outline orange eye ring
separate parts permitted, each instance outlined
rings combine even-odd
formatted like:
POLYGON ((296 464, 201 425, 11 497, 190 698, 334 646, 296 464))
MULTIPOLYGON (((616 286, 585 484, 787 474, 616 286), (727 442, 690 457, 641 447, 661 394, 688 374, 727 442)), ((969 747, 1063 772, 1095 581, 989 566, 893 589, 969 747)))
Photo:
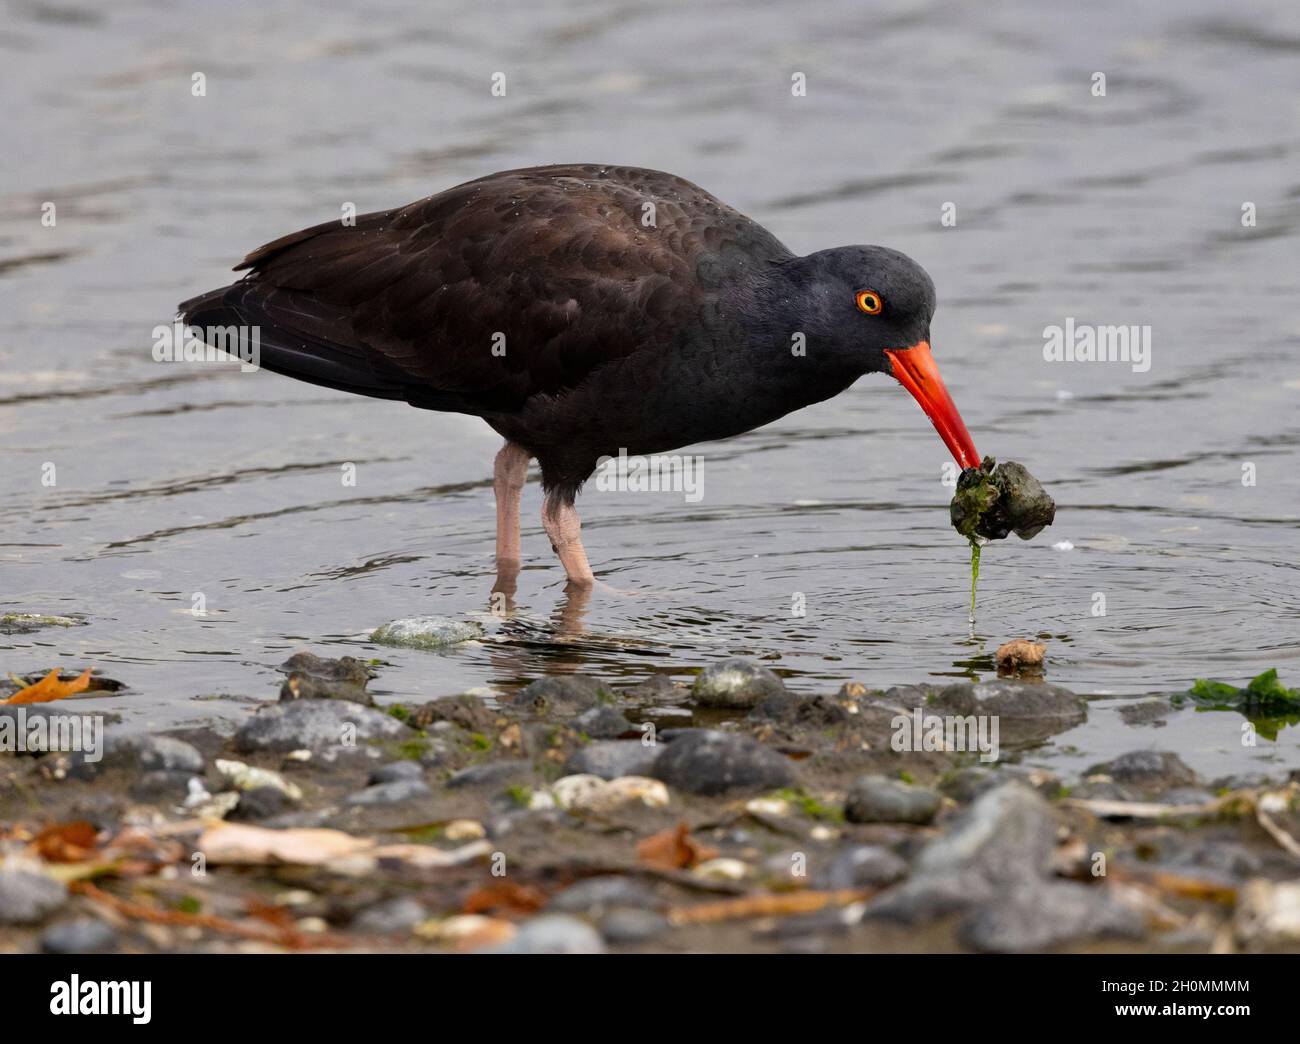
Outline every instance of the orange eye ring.
POLYGON ((858 308, 863 312, 870 315, 878 315, 882 311, 883 302, 879 294, 872 290, 861 290, 856 293, 855 300, 858 308))

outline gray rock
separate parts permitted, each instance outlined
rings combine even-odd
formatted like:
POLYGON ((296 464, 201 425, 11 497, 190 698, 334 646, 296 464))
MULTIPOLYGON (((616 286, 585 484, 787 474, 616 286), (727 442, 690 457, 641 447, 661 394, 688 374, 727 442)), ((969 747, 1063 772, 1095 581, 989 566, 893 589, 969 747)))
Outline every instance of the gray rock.
POLYGON ((919 854, 910 879, 880 896, 869 905, 867 915, 912 923, 970 909, 976 905, 1023 884, 1037 882, 1050 873, 1057 821, 1048 803, 1031 788, 1014 781, 984 793, 967 809, 947 833, 929 843, 919 854))
POLYGON ((488 785, 497 786, 504 786, 510 783, 531 779, 533 775, 532 764, 523 760, 507 760, 486 763, 468 767, 452 775, 445 784, 450 788, 456 788, 488 785))
POLYGON ((281 686, 279 698, 282 702, 307 699, 322 700, 340 700, 366 706, 375 706, 374 698, 365 688, 350 681, 321 678, 295 672, 289 676, 281 686))
POLYGON ((668 920, 661 914, 649 910, 626 908, 614 908, 607 913, 599 920, 599 929, 601 934, 608 943, 616 945, 623 944, 635 944, 649 941, 666 933, 670 927, 668 920))
POLYGON ((113 949, 116 945, 117 939, 115 930, 103 921, 93 917, 78 917, 73 919, 59 921, 47 927, 40 937, 40 946, 45 953, 58 954, 84 954, 102 952, 113 949))
POLYGON ((371 773, 368 781, 370 785, 384 784, 402 780, 422 779, 424 770, 418 762, 410 760, 400 760, 376 767, 371 773))
POLYGON ((346 682, 363 688, 374 674, 367 665, 355 657, 345 656, 337 659, 323 658, 309 652, 300 652, 293 655, 277 668, 282 672, 288 674, 296 673, 327 681, 346 682))
POLYGON ((197 776, 194 772, 155 770, 146 772, 131 782, 129 789, 130 796, 138 801, 154 803, 184 800, 187 795, 189 781, 197 776))
POLYGON ((766 697, 782 695, 786 689, 780 678, 766 668, 741 658, 730 658, 719 663, 709 665, 697 677, 692 692, 695 703, 702 707, 741 709, 753 708, 766 697))
POLYGON ((1020 782, 1011 782, 980 795, 949 833, 931 842, 919 853, 910 879, 886 892, 868 905, 865 916, 915 923, 955 914, 964 915, 959 931, 964 944, 983 951, 1038 951, 1082 939, 1106 936, 1140 938, 1146 930, 1145 916, 1115 899, 1105 885, 1090 886, 1057 880, 1051 873, 1057 821, 1052 809, 1040 795, 1020 782))
POLYGON ((1086 702, 1065 688, 1040 681, 1007 678, 977 682, 963 682, 948 686, 936 693, 923 708, 928 714, 997 717, 999 729, 999 743, 1003 748, 1031 746, 1083 723, 1087 717, 1086 702))
POLYGON ((999 895, 997 899, 978 908, 961 926, 961 938, 966 945, 984 952, 1037 952, 1080 939, 1101 937, 1139 939, 1145 934, 1145 915, 1139 910, 1116 901, 1105 888, 1064 881, 1036 880, 1030 884, 999 895))
POLYGON ((421 903, 410 897, 397 897, 376 903, 360 911, 352 922, 352 926, 362 932, 388 935, 405 933, 428 917, 428 913, 421 903))
POLYGON ((565 774, 589 774, 599 776, 604 779, 613 779, 625 776, 650 776, 656 760, 665 747, 657 744, 647 745, 638 740, 607 740, 593 742, 577 748, 569 758, 564 768, 565 774))
POLYGON ((574 729, 594 739, 614 739, 632 730, 632 726, 624 714, 611 706, 600 704, 581 713, 574 718, 571 724, 574 729))
POLYGON ((110 769, 120 769, 136 773, 166 772, 202 775, 205 770, 205 762, 201 753, 193 745, 170 736, 141 733, 121 734, 115 731, 105 733, 100 759, 95 761, 87 760, 86 752, 76 751, 67 756, 67 774, 74 778, 87 781, 97 779, 101 772, 110 769))
POLYGON ((432 796, 432 789, 421 779, 401 779, 390 782, 373 785, 346 797, 344 803, 348 805, 387 805, 432 796))
POLYGON ((1087 770, 1088 775, 1107 775, 1117 783, 1134 785, 1145 788, 1188 786, 1198 783, 1196 775, 1175 753, 1165 751, 1139 750, 1126 753, 1110 761, 1094 765, 1087 770))
POLYGON ((533 918, 522 925, 515 937, 503 945, 494 948, 489 952, 539 954, 595 954, 604 952, 604 944, 597 931, 585 922, 569 916, 544 914, 533 918))
POLYGON ((478 623, 437 616, 419 616, 395 620, 383 625, 371 633, 371 640, 377 644, 431 650, 445 649, 466 641, 477 639, 483 635, 483 629, 478 623))
POLYGON ((789 759, 761 745, 748 736, 708 731, 692 733, 672 740, 654 762, 652 774, 671 787, 694 794, 713 795, 736 789, 761 790, 789 786, 794 782, 795 774, 789 759))
POLYGON ((1167 699, 1141 700, 1126 704, 1119 709, 1120 716, 1125 724, 1136 727, 1148 725, 1155 727, 1162 727, 1173 710, 1167 699))
POLYGON ((615 698, 601 683, 594 679, 583 675, 564 675, 539 679, 531 683, 522 690, 509 694, 503 701, 516 708, 538 714, 549 714, 571 716, 595 706, 602 701, 611 701, 615 698))
POLYGON ((448 726, 458 726, 470 732, 490 733, 495 727, 497 714, 488 707, 480 697, 472 694, 461 694, 452 696, 440 697, 413 708, 410 723, 419 728, 430 728, 440 724, 448 726))
POLYGON ((834 727, 846 723, 850 718, 849 711, 832 696, 824 695, 801 696, 787 691, 766 695, 753 709, 751 717, 793 725, 820 728, 834 727))
POLYGON ((672 705, 685 703, 690 698, 690 688, 674 681, 666 674, 656 674, 641 683, 622 689, 621 694, 625 700, 639 704, 647 704, 672 705))
POLYGON ((293 802, 283 790, 272 786, 262 786, 240 793, 238 803, 227 818, 240 821, 258 821, 267 820, 279 815, 293 807, 293 802))
POLYGON ((850 789, 845 802, 844 815, 852 823, 900 823, 927 824, 933 819, 941 803, 940 795, 928 789, 878 775, 869 775, 858 778, 850 789))
POLYGON ((553 896, 546 907, 548 912, 583 914, 596 917, 613 908, 662 909, 666 904, 650 886, 638 880, 618 875, 589 877, 564 889, 553 896))
POLYGON ((63 905, 67 898, 67 888, 62 882, 31 869, 6 863, 0 866, 0 924, 22 925, 35 924, 63 905))
POLYGON ((864 845, 854 844, 838 851, 827 869, 820 879, 819 887, 832 890, 884 887, 901 880, 908 875, 908 864, 904 859, 889 849, 876 845, 864 845))
POLYGON ((968 766, 946 775, 939 784, 939 790, 945 795, 963 804, 971 802, 985 792, 1001 784, 1003 780, 996 771, 982 766, 968 766))
POLYGON ((344 701, 332 700, 300 700, 263 706, 236 731, 233 743, 236 750, 243 753, 262 751, 283 752, 303 748, 315 751, 326 751, 343 746, 344 735, 351 735, 358 744, 376 741, 398 741, 418 735, 402 723, 382 712, 344 701))

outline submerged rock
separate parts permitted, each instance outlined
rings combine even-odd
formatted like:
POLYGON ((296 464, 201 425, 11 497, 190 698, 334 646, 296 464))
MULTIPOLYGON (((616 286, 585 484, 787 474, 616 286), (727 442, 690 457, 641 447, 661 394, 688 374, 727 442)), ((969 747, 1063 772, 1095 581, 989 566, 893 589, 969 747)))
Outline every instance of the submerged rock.
POLYGON ((929 789, 877 775, 859 777, 850 789, 844 807, 845 818, 855 823, 907 823, 923 825, 930 822, 937 812, 941 802, 940 795, 929 789))
POLYGON ((1106 775, 1119 784, 1131 784, 1146 788, 1157 788, 1190 786, 1199 782, 1196 774, 1174 753, 1165 751, 1139 750, 1126 753, 1110 761, 1094 765, 1087 770, 1087 775, 1106 775))
POLYGON ((439 616, 419 616, 399 619, 383 625, 373 631, 370 637, 373 642, 384 645, 431 650, 445 649, 463 642, 478 639, 483 635, 483 629, 478 623, 439 616))
POLYGON ((344 656, 337 659, 323 658, 309 652, 300 652, 293 655, 277 668, 282 672, 288 674, 299 674, 323 681, 344 682, 364 688, 374 673, 363 661, 351 656, 344 656))
POLYGON ((966 717, 972 715, 997 721, 1000 745, 1012 747, 1033 745, 1083 723, 1087 718, 1086 701, 1064 688, 1043 682, 1017 679, 996 679, 976 683, 963 682, 948 686, 933 695, 923 710, 928 713, 966 717))
POLYGON ((598 680, 582 675, 564 675, 535 680, 523 689, 508 696, 503 701, 514 707, 541 715, 550 714, 565 716, 573 716, 591 708, 602 702, 611 702, 616 698, 598 680))
POLYGON ((695 703, 702 707, 734 709, 750 709, 768 696, 779 696, 785 692, 784 683, 771 670, 741 658, 732 658, 710 665, 697 676, 692 692, 695 703))
POLYGON ((373 696, 363 687, 352 682, 319 678, 309 675, 294 673, 281 685, 279 699, 284 702, 302 699, 328 699, 348 701, 365 706, 374 706, 375 702, 373 696))
POLYGON ((654 763, 652 774, 673 788, 700 795, 720 794, 733 789, 773 789, 791 785, 796 777, 789 759, 761 745, 748 736, 710 731, 693 731, 670 742, 654 763))
POLYGON ((233 747, 240 752, 268 751, 283 752, 304 749, 320 752, 367 742, 408 739, 416 734, 400 721, 382 712, 345 701, 331 700, 303 700, 265 705, 234 734, 233 747))

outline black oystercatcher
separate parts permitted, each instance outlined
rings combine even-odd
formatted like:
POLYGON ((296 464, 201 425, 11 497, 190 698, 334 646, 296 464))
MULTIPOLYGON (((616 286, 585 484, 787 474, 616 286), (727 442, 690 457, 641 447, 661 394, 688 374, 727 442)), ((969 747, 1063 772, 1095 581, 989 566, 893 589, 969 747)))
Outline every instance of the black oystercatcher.
POLYGON ((797 257, 765 229, 679 176, 640 168, 566 164, 494 173, 400 208, 301 230, 253 251, 235 270, 250 270, 240 281, 182 303, 183 319, 215 344, 211 328, 259 327, 261 367, 326 387, 481 417, 507 440, 495 459, 498 572, 514 575, 519 564, 519 504, 529 460, 539 460, 545 494, 542 522, 572 584, 590 585, 594 578, 582 545, 575 496, 602 456, 645 455, 739 434, 837 394, 871 371, 890 373, 917 399, 962 469, 979 464, 980 457, 939 375, 928 344, 936 291, 926 271, 902 253, 879 246, 846 246, 797 257))

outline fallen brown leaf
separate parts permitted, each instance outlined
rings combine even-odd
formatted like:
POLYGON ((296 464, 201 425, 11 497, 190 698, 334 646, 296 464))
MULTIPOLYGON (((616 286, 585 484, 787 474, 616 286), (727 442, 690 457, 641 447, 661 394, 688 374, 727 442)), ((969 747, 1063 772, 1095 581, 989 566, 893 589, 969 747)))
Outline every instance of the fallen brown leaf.
POLYGON ((467 914, 481 914, 493 911, 501 913, 533 913, 545 905, 548 896, 539 888, 532 885, 523 885, 507 881, 500 881, 477 888, 466 897, 462 906, 463 912, 467 914))
POLYGON ((74 863, 85 862, 93 856, 97 848, 97 831, 90 823, 83 821, 72 821, 47 827, 39 832, 30 844, 45 862, 62 863, 74 863))
POLYGON ((39 681, 21 689, 0 703, 9 704, 27 704, 45 702, 63 699, 86 690, 90 683, 91 668, 87 667, 77 678, 67 682, 60 681, 60 669, 55 668, 39 681))
POLYGON ((688 869, 717 856, 718 851, 702 844, 690 836, 687 824, 683 822, 674 827, 661 831, 642 840, 636 847, 636 854, 639 860, 648 865, 670 869, 688 869))

